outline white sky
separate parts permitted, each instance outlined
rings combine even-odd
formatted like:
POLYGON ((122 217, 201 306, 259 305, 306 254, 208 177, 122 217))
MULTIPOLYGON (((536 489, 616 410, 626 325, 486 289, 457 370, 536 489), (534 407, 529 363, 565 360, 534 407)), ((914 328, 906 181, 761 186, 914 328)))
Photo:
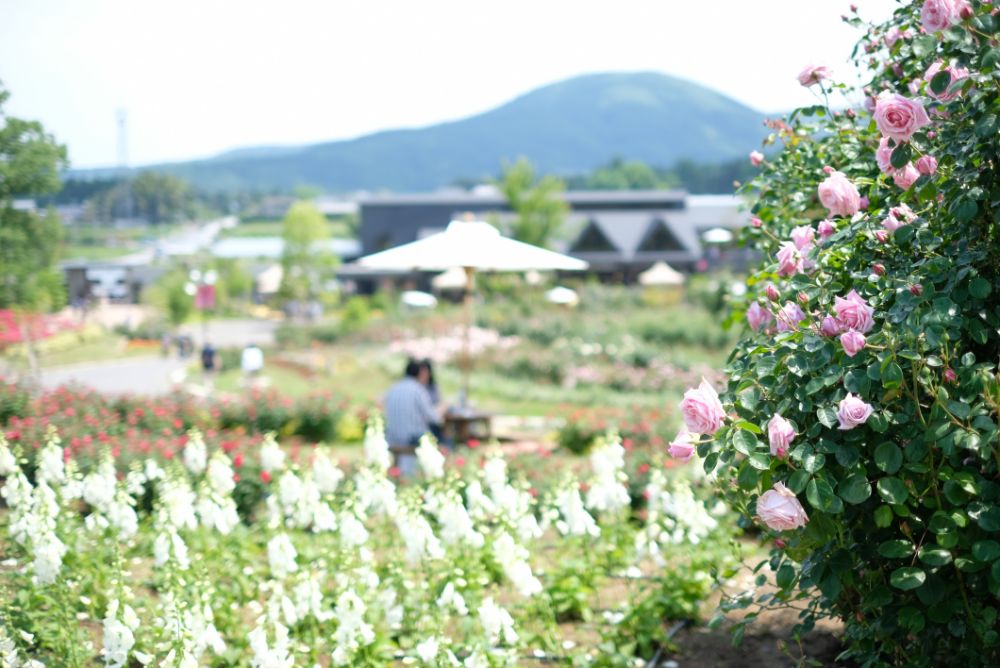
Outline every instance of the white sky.
MULTIPOLYGON (((351 137, 377 130, 430 124, 487 110, 537 86, 579 74, 602 71, 655 70, 697 81, 762 111, 786 110, 815 99, 794 80, 806 63, 828 64, 847 74, 847 58, 858 34, 838 18, 848 12, 849 0, 602 0, 509 0, 482 2, 475 0, 169 0, 0 0, 0 78, 11 93, 7 113, 40 120, 68 147, 75 168, 116 164, 116 109, 127 109, 129 163, 141 164, 206 156, 240 146, 305 143, 351 137)), ((895 5, 894 0, 856 0, 864 17, 883 19, 895 5)))

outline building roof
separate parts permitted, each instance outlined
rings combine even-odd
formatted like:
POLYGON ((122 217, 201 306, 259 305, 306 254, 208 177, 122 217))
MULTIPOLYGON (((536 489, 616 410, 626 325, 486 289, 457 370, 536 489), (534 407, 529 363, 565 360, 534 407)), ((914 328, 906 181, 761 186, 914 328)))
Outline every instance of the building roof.
MULTIPOLYGON (((361 206, 369 205, 388 206, 406 206, 418 204, 453 204, 459 207, 470 204, 506 207, 506 198, 495 190, 469 191, 458 189, 447 189, 428 193, 362 195, 358 200, 361 206)), ((688 195, 683 190, 592 190, 590 191, 568 191, 562 194, 561 198, 572 206, 600 204, 629 204, 682 203, 688 195)))

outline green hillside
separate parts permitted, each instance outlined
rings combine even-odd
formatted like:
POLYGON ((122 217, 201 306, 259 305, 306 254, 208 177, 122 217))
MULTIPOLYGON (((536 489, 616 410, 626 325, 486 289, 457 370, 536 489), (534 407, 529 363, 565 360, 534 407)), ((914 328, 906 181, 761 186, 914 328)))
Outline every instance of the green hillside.
POLYGON ((585 75, 539 88, 485 113, 457 121, 416 129, 386 131, 349 140, 298 147, 243 148, 206 160, 155 166, 190 180, 196 187, 211 190, 249 189, 286 190, 302 183, 319 186, 329 191, 374 190, 415 191, 437 188, 459 178, 496 175, 502 161, 525 155, 542 171, 573 175, 586 172, 616 157, 667 167, 685 159, 707 164, 733 159, 757 147, 763 134, 762 114, 705 87, 662 74, 647 72, 585 75))

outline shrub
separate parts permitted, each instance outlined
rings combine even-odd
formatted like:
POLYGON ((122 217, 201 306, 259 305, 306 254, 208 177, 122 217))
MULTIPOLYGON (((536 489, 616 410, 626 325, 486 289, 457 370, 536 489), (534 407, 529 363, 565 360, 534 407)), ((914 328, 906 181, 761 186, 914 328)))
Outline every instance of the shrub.
MULTIPOLYGON (((748 318, 757 330, 742 340, 730 360, 724 425, 718 431, 711 393, 690 394, 682 406, 689 427, 715 433, 697 447, 707 471, 716 471, 732 504, 762 526, 775 543, 769 562, 779 587, 773 601, 803 605, 800 630, 809 630, 819 616, 843 619, 848 656, 865 666, 997 665, 1000 660, 997 598, 1000 593, 1000 508, 997 359, 1000 354, 1000 246, 995 205, 1000 194, 997 166, 1000 50, 994 44, 997 21, 985 3, 929 3, 949 10, 943 32, 930 15, 921 36, 920 4, 901 7, 887 24, 870 27, 859 49, 876 73, 865 93, 903 96, 880 98, 871 119, 865 112, 832 113, 824 104, 798 111, 770 125, 785 149, 764 164, 762 175, 746 189, 757 195, 749 238, 771 261, 750 279, 748 318)), ((844 86, 823 82, 824 72, 804 79, 827 95, 844 86)), ((770 599, 742 597, 740 607, 770 599)))

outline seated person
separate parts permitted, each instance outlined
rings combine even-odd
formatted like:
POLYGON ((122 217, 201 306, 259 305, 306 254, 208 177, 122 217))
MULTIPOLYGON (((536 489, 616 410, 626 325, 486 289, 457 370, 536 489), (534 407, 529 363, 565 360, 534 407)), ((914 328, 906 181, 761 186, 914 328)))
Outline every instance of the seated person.
POLYGON ((396 462, 402 475, 410 476, 416 473, 417 464, 414 451, 421 437, 432 430, 432 426, 441 424, 440 412, 434 408, 427 386, 430 371, 416 360, 410 359, 407 363, 404 377, 390 388, 383 399, 385 418, 385 436, 396 457, 396 462))

